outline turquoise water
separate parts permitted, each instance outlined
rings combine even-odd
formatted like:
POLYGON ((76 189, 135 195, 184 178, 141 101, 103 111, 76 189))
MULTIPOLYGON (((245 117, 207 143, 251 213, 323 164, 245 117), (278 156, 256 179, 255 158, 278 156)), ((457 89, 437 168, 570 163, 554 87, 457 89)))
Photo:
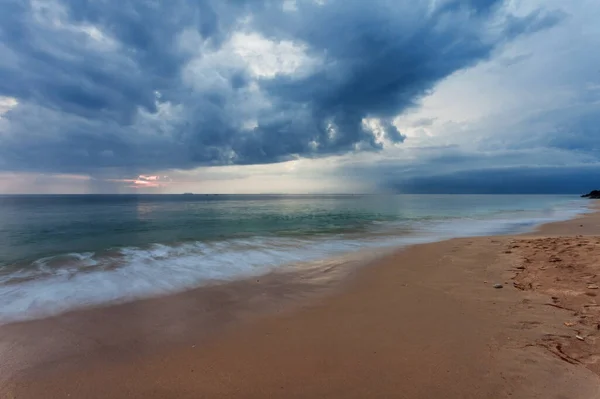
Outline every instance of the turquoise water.
POLYGON ((438 240, 452 237, 509 233, 525 231, 541 223, 569 218, 585 210, 586 202, 572 196, 424 195, 292 196, 227 196, 181 195, 143 196, 0 196, 0 322, 47 315, 81 306, 128 300, 184 290, 210 282, 236 279, 265 273, 280 268, 293 269, 297 263, 333 257, 362 250, 438 240))

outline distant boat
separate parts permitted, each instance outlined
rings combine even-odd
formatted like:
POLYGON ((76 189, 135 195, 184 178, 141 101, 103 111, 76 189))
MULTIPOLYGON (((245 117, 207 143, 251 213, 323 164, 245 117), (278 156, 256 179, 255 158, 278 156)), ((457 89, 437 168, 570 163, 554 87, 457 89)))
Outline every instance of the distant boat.
POLYGON ((187 193, 183 193, 183 195, 194 195, 194 193, 188 192, 187 193))

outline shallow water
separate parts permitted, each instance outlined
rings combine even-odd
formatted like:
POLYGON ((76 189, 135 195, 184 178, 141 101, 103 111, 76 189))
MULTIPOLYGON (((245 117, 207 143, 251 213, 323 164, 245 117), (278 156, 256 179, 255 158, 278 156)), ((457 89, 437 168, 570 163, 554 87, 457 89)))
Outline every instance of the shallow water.
POLYGON ((523 232, 545 222, 567 219, 586 210, 586 202, 571 196, 408 195, 318 196, 206 196, 202 195, 128 196, 107 195, 103 196, 0 196, 0 322, 45 316, 74 308, 176 292, 206 284, 264 274, 274 270, 288 270, 327 258, 329 266, 338 257, 364 250, 428 242, 454 237, 523 232))

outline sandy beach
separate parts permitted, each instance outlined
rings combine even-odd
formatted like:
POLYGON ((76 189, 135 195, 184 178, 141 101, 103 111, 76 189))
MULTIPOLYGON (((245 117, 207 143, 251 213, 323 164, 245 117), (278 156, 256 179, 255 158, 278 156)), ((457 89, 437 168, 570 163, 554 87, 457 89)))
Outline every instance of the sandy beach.
POLYGON ((272 275, 256 279, 109 307, 77 311, 46 319, 0 326, 0 398, 80 398, 426 398, 600 398, 600 262, 600 213, 591 213, 576 219, 542 226, 537 232, 525 235, 466 238, 413 246, 396 252, 340 277, 332 270, 321 279, 272 275))

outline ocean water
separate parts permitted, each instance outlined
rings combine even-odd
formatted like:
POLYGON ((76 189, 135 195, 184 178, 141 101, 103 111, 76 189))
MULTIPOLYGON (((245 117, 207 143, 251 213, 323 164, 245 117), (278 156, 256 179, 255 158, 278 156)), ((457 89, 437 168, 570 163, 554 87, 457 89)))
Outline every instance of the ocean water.
POLYGON ((0 196, 0 323, 45 316, 84 306, 123 301, 181 291, 202 285, 259 275, 275 270, 291 270, 307 262, 329 259, 366 250, 435 241, 454 237, 524 232, 542 223, 567 219, 587 210, 586 202, 572 196, 464 195, 325 195, 321 196, 137 195, 65 195, 61 196, 0 196))

